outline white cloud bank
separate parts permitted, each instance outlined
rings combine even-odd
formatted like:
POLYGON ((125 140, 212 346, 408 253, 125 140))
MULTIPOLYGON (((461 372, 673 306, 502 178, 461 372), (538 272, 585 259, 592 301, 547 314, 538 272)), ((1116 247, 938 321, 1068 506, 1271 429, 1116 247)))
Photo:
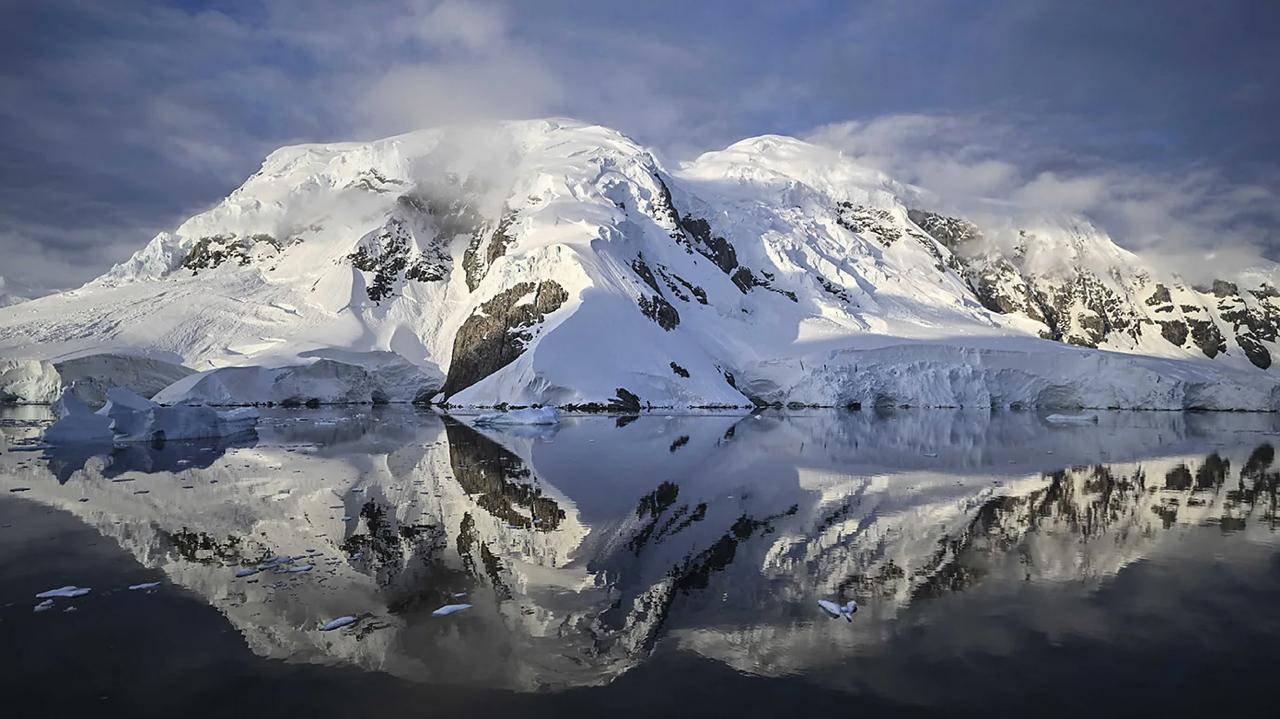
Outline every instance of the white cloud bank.
POLYGON ((1213 168, 1193 168, 1182 172, 1152 171, 1102 158, 1073 156, 1060 148, 1037 143, 1025 126, 1013 119, 995 117, 923 115, 917 113, 826 125, 809 132, 806 139, 841 150, 852 158, 921 189, 920 202, 938 210, 978 218, 1030 218, 1042 215, 1081 214, 1109 233, 1120 245, 1143 255, 1159 267, 1197 282, 1249 274, 1272 263, 1263 257, 1266 247, 1275 245, 1274 228, 1280 225, 1280 197, 1271 186, 1234 184, 1213 168))

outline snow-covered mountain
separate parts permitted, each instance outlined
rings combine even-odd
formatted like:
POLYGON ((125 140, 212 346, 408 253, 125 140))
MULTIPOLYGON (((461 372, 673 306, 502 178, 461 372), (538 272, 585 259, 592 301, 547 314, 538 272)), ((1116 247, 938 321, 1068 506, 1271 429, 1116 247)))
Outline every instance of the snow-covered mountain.
MULTIPOLYGON (((428 398, 464 405, 545 403, 602 407, 744 405, 751 403, 1112 406, 1166 408, 1275 409, 1277 381, 1268 372, 1280 329, 1280 295, 1268 284, 1219 281, 1201 290, 1160 274, 1081 219, 1050 219, 1019 227, 1013 248, 987 239, 982 227, 913 207, 911 190, 826 148, 777 135, 748 139, 668 171, 644 148, 613 130, 565 119, 425 130, 369 143, 318 144, 281 148, 221 204, 156 237, 133 257, 82 288, 0 309, 0 358, 50 360, 106 351, 177 359, 200 371, 240 365, 276 368, 329 360, 325 375, 343 376, 333 362, 396 375, 394 392, 361 374, 341 397, 428 398)), ((281 375, 192 378, 171 400, 260 401, 237 393, 281 375)))

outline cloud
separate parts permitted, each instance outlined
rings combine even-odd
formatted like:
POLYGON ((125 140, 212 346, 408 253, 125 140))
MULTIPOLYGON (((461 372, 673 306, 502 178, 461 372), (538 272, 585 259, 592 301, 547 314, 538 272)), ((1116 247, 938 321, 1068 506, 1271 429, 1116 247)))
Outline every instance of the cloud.
POLYGON ((380 135, 425 127, 469 121, 534 117, 549 114, 562 92, 559 81, 536 63, 514 54, 491 57, 479 61, 455 63, 426 63, 394 67, 371 79, 368 90, 355 105, 353 119, 364 134, 380 135))
POLYGON ((1083 216, 1111 235, 1118 244, 1143 255, 1156 266, 1196 282, 1248 273, 1263 266, 1267 275, 1276 275, 1267 254, 1277 247, 1276 228, 1280 226, 1280 176, 1273 174, 1270 182, 1242 183, 1226 176, 1221 170, 1190 164, 1157 167, 1072 152, 1049 141, 1036 131, 1036 119, 1015 115, 912 115, 891 116, 820 126, 806 135, 811 141, 839 149, 852 158, 920 188, 931 208, 1000 224, 1034 221, 1038 217, 1083 216))
POLYGON ((418 37, 428 43, 446 45, 456 43, 474 52, 490 52, 507 42, 505 15, 494 5, 466 3, 455 0, 446 0, 438 3, 413 2, 416 17, 410 25, 418 37))

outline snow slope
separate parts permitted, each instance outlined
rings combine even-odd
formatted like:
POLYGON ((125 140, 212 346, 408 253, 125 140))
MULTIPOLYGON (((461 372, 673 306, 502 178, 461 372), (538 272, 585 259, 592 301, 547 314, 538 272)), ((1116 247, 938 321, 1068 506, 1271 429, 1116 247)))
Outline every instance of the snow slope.
POLYGON ((261 402, 283 393, 261 374, 326 360, 385 375, 368 391, 356 385, 332 396, 446 400, 453 405, 542 404, 610 407, 748 405, 753 401, 818 403, 991 404, 1153 408, 1276 409, 1270 361, 1280 329, 1280 296, 1267 285, 1223 281, 1201 290, 1158 275, 1083 220, 1053 217, 1013 231, 1017 242, 996 242, 968 222, 909 207, 910 190, 823 147, 776 135, 747 139, 668 172, 644 148, 611 129, 560 119, 430 129, 373 142, 302 145, 277 149, 247 181, 217 206, 158 236, 126 262, 80 289, 0 309, 0 358, 41 359, 93 351, 176 355, 196 370, 259 367, 256 382, 215 382, 222 391, 166 392, 165 401, 261 402), (916 383, 907 375, 918 361, 928 363, 928 381, 916 383))

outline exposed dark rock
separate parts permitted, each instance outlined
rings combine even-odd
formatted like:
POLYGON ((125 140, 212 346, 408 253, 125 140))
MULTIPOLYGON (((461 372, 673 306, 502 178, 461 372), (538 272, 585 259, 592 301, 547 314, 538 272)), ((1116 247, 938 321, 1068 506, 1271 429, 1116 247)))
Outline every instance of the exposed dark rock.
POLYGON ((209 534, 184 528, 168 535, 161 530, 162 546, 166 545, 185 561, 203 564, 240 564, 257 560, 264 560, 268 557, 265 548, 255 545, 250 549, 250 542, 234 535, 229 535, 224 539, 220 540, 209 534))
POLYGON ((672 370, 675 374, 684 378, 689 378, 690 374, 688 370, 673 361, 669 363, 672 370))
POLYGON ((1187 322, 1193 343, 1202 350, 1205 355, 1211 359, 1227 350, 1226 341, 1217 326, 1212 320, 1187 318, 1187 322))
POLYGON ((1165 478, 1165 489, 1170 490, 1183 491, 1191 489, 1193 482, 1193 476, 1191 470, 1184 464, 1180 464, 1167 472, 1165 478))
POLYGON ((674 483, 665 480, 653 491, 641 497, 636 510, 636 518, 642 518, 646 515, 655 518, 675 502, 679 494, 679 487, 674 483))
POLYGON ((908 218, 923 230, 954 252, 964 245, 972 241, 982 239, 982 235, 977 226, 966 220, 917 209, 909 209, 908 218))
POLYGON ((710 225, 706 220, 686 215, 680 220, 680 226, 687 234, 693 238, 693 245, 695 249, 709 259, 726 274, 731 273, 738 265, 736 251, 732 244, 724 238, 712 234, 710 225))
POLYGON ((415 250, 412 232, 404 219, 392 218, 381 228, 364 236, 355 250, 347 258, 357 270, 374 274, 373 281, 366 286, 366 292, 371 301, 379 302, 393 294, 401 279, 426 282, 441 281, 447 277, 450 259, 442 246, 433 240, 423 251, 415 250))
POLYGON ((690 436, 684 435, 675 440, 669 447, 669 452, 673 453, 682 448, 690 441, 690 436))
POLYGON ((1189 331, 1185 323, 1177 320, 1171 321, 1163 321, 1159 322, 1162 336, 1168 341, 1176 346, 1181 347, 1185 344, 1189 331))
POLYGON ((495 593, 502 600, 510 599, 512 595, 509 585, 504 577, 505 568, 501 561, 480 538, 475 528, 475 521, 470 512, 464 514, 456 541, 456 547, 466 569, 474 576, 487 578, 495 593), (475 556, 478 546, 481 561, 477 564, 475 556))
POLYGON ((379 193, 393 192, 397 187, 406 184, 404 180, 396 178, 388 178, 374 168, 368 168, 357 175, 356 179, 346 185, 344 189, 357 189, 379 193))
POLYGON ((654 321, 666 331, 670 331, 679 325, 680 317, 676 309, 660 295, 655 295, 651 298, 641 296, 638 300, 638 306, 644 315, 654 321))
POLYGON ((362 553, 365 566, 374 570, 376 582, 381 586, 388 586, 406 567, 406 556, 416 555, 422 556, 438 553, 446 544, 445 533, 442 527, 424 524, 402 524, 396 521, 392 508, 370 498, 362 506, 359 515, 364 525, 364 531, 354 533, 343 542, 341 549, 350 556, 362 553))
POLYGON ((443 391, 447 397, 474 384, 507 365, 519 357, 533 337, 531 329, 568 300, 568 293, 555 281, 548 280, 538 283, 522 282, 500 293, 482 305, 479 312, 469 317, 459 329, 454 341, 453 354, 443 391), (533 303, 520 303, 529 294, 535 294, 533 303))
POLYGON ((846 289, 837 285, 822 275, 814 272, 814 277, 819 284, 827 293, 832 295, 846 304, 854 304, 853 300, 846 289))
POLYGON ((515 210, 507 210, 501 217, 486 243, 483 228, 477 229, 472 235, 472 240, 464 253, 463 266, 469 290, 474 291, 484 277, 493 262, 504 255, 509 246, 515 242, 516 238, 512 233, 512 227, 519 216, 515 210))
MULTIPOLYGON (((704 289, 699 286, 694 285, 681 277, 670 272, 662 271, 664 278, 667 278, 669 281, 673 279, 692 295, 700 304, 707 305, 708 303, 707 294, 704 289)), ((687 299, 681 296, 682 299, 687 299)))
POLYGON ((895 223, 892 214, 886 210, 854 205, 846 200, 837 204, 836 221, 838 225, 856 234, 867 234, 873 236, 876 241, 887 248, 901 238, 901 230, 895 223))
POLYGON ((208 236, 198 239, 180 265, 196 274, 203 270, 216 268, 228 260, 235 260, 241 266, 247 266, 251 261, 253 251, 264 244, 273 253, 279 253, 283 247, 281 242, 269 234, 257 234, 247 237, 238 238, 233 234, 208 236))
POLYGON ((1163 284, 1157 284, 1155 290, 1151 296, 1146 300, 1146 304, 1150 306, 1154 306, 1172 303, 1172 298, 1169 289, 1163 284))
MULTIPOLYGON (((674 228, 671 237, 689 253, 697 252, 707 258, 727 275, 731 275, 738 266, 736 249, 727 239, 714 234, 708 221, 688 214, 682 216, 675 205, 669 189, 660 176, 654 175, 660 194, 654 201, 656 213, 674 228)), ((705 304, 705 298, 700 300, 705 304)))
POLYGON ((632 268, 641 279, 660 296, 662 292, 657 280, 652 271, 642 257, 638 257, 631 262, 632 268))
POLYGON ((615 390, 617 396, 613 398, 612 397, 607 407, 609 411, 617 412, 638 413, 641 411, 641 402, 639 397, 624 388, 620 387, 615 390))
POLYGON ((1256 337, 1251 334, 1236 335, 1236 340, 1239 345, 1252 364, 1261 369, 1268 369, 1272 363, 1272 358, 1269 351, 1256 337))
POLYGON ((445 420, 445 426, 453 475, 465 492, 475 500, 477 506, 508 525, 548 532, 556 530, 566 515, 555 501, 542 495, 541 489, 532 482, 532 473, 518 456, 478 432, 450 418, 445 420))
POLYGON ((734 561, 738 546, 756 534, 770 534, 773 530, 773 522, 783 517, 797 514, 799 507, 794 505, 786 511, 759 520, 747 515, 740 516, 726 533, 707 549, 688 559, 684 563, 673 568, 669 574, 673 578, 675 588, 686 595, 693 590, 707 588, 711 575, 724 569, 734 561))

